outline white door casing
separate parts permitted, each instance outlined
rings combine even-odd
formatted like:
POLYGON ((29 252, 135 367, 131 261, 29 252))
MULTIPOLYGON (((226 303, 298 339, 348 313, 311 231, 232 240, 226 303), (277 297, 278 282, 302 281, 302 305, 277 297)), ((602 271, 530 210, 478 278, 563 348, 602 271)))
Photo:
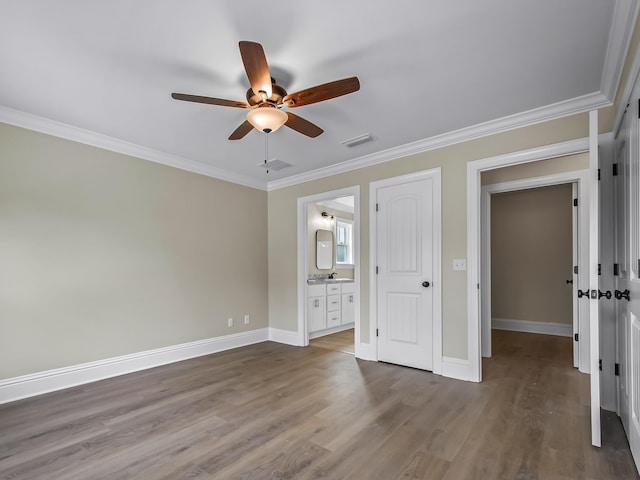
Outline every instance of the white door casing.
POLYGON ((586 152, 589 146, 588 139, 578 139, 565 142, 468 162, 467 167, 467 305, 468 349, 468 370, 465 376, 467 380, 478 382, 482 380, 482 361, 481 357, 482 337, 482 326, 480 308, 482 303, 480 293, 485 286, 481 284, 482 280, 481 255, 482 250, 481 211, 481 194, 480 175, 482 171, 512 165, 516 165, 563 156, 586 152))
MULTIPOLYGON (((580 364, 579 346, 575 340, 577 333, 579 336, 580 306, 578 300, 577 293, 579 282, 578 274, 575 269, 579 266, 581 246, 586 239, 580 235, 580 227, 582 223, 579 219, 579 212, 586 210, 584 202, 580 203, 579 195, 580 191, 578 182, 572 182, 572 198, 578 201, 578 208, 572 209, 572 263, 573 267, 572 276, 572 322, 574 339, 573 346, 573 364, 575 368, 579 368, 580 364)), ((585 250, 584 245, 581 250, 585 250)))
POLYGON ((598 137, 598 111, 589 111, 589 276, 591 293, 589 303, 590 334, 589 341, 591 400, 591 423, 592 445, 601 447, 600 380, 599 364, 600 358, 599 313, 599 278, 598 274, 599 264, 599 185, 598 170, 599 166, 598 137))
POLYGON ((372 183, 370 187, 371 205, 371 246, 372 280, 371 284, 372 336, 376 359, 441 373, 442 351, 441 329, 440 218, 440 168, 372 183))

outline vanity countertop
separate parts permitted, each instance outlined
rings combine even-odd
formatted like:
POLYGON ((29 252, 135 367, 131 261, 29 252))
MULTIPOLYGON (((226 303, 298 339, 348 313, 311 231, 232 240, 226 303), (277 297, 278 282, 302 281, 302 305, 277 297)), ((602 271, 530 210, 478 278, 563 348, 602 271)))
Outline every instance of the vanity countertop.
POLYGON ((309 279, 307 280, 307 284, 312 285, 322 284, 343 283, 353 283, 355 279, 345 278, 335 278, 331 279, 309 279))

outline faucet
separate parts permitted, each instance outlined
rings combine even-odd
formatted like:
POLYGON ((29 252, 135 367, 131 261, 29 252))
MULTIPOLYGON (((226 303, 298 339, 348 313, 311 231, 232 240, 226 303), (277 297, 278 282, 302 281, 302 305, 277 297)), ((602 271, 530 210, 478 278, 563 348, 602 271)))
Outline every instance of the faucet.
POLYGON ((335 272, 330 273, 328 276, 329 279, 334 279, 336 275, 337 277, 337 272, 333 271, 335 272))

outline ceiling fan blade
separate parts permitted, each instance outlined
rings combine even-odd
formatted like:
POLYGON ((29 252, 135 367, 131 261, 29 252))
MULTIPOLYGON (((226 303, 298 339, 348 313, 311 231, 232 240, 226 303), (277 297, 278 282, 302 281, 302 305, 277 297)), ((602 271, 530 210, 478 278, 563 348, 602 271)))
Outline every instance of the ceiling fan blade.
POLYGON ((312 138, 316 137, 323 133, 323 129, 303 118, 289 112, 287 112, 288 119, 285 123, 286 126, 296 131, 312 138))
POLYGON ((259 43, 247 41, 240 41, 239 46, 242 59, 253 93, 257 94, 261 91, 265 92, 267 98, 271 97, 272 93, 272 86, 271 77, 265 54, 263 48, 259 43))
POLYGON ((246 102, 221 99, 210 97, 192 95, 177 93, 172 93, 171 95, 174 99, 178 100, 215 105, 231 107, 242 108, 249 108, 249 106, 246 102))
POLYGON ((252 124, 246 120, 230 135, 229 140, 237 140, 241 139, 247 134, 254 128, 252 124))
POLYGON ((355 92, 360 89, 360 84, 357 76, 331 82, 313 87, 294 93, 288 95, 283 99, 283 103, 287 106, 291 108, 315 103, 334 98, 355 92))

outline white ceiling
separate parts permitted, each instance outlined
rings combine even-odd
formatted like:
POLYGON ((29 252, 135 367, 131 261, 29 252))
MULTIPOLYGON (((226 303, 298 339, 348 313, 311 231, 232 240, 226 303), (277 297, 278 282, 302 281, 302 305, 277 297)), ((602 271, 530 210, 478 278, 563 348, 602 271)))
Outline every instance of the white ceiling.
POLYGON ((530 121, 564 113, 586 110, 610 101, 615 90, 633 21, 628 12, 636 13, 635 0, 480 0, 305 1, 127 0, 2 0, 0 23, 0 120, 32 128, 262 188, 282 179, 487 122, 526 112, 530 121), (360 92, 293 110, 326 131, 314 140, 284 127, 270 135, 269 154, 294 166, 268 174, 257 165, 264 160, 264 134, 254 130, 239 142, 226 139, 244 119, 245 110, 176 101, 169 97, 172 91, 243 101, 248 84, 238 49, 239 39, 262 43, 274 78, 290 92, 353 75, 360 77, 360 92), (340 142, 368 131, 375 141, 349 149, 340 142))

